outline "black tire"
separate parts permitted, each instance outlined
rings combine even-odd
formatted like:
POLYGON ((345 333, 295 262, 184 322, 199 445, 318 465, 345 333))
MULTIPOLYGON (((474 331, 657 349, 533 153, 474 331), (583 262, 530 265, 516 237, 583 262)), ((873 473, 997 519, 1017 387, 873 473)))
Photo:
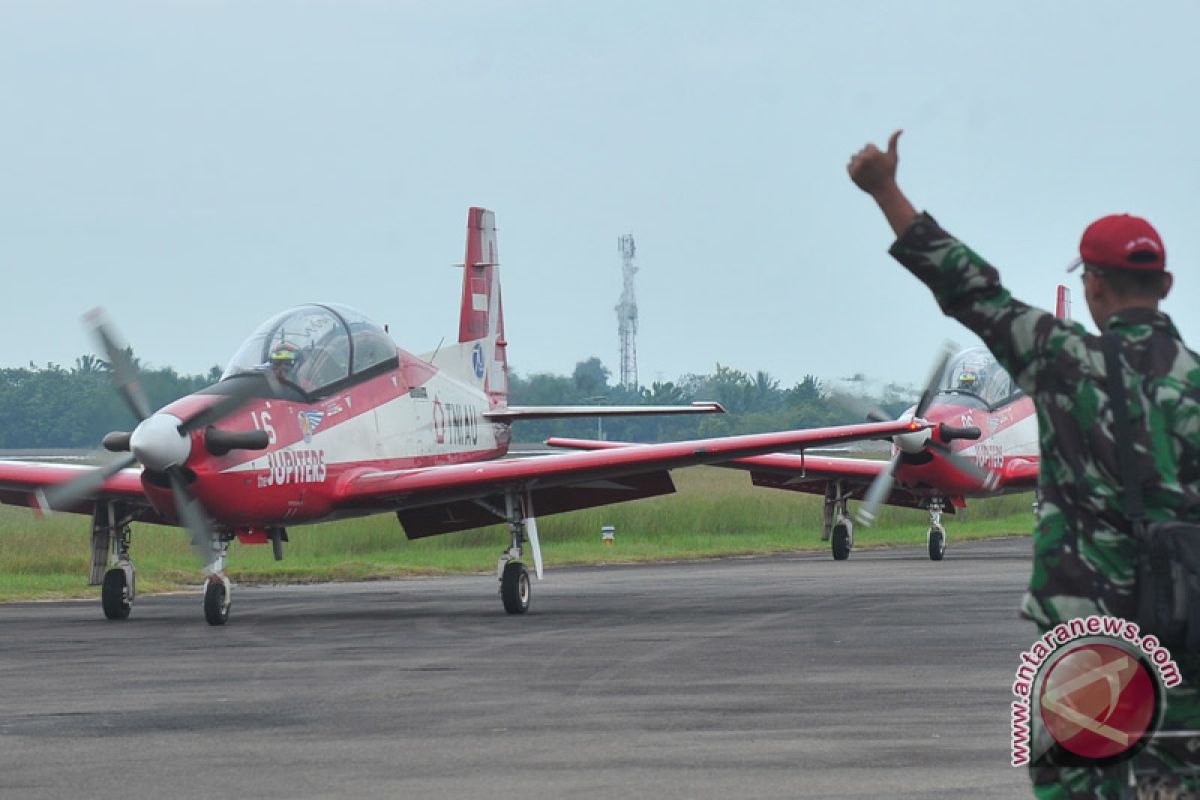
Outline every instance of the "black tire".
POLYGON ((124 570, 120 568, 112 568, 105 573, 102 585, 102 605, 105 617, 110 620, 125 620, 130 616, 131 608, 127 593, 127 578, 124 570))
POLYGON ((852 537, 851 532, 848 526, 844 524, 839 524, 834 526, 831 536, 831 549, 834 560, 848 560, 852 547, 852 537))
POLYGON ((531 598, 531 586, 528 572, 520 562, 510 561, 504 567, 501 580, 501 596, 505 611, 510 614, 522 614, 528 611, 531 598))
POLYGON ((932 528, 929 533, 928 540, 928 544, 929 558, 933 561, 939 561, 943 560, 946 548, 946 541, 945 532, 938 528, 932 528))
POLYGON ((223 625, 227 622, 229 614, 229 607, 226 603, 226 589, 224 583, 219 581, 211 581, 206 584, 204 599, 204 612, 206 623, 215 626, 223 625))

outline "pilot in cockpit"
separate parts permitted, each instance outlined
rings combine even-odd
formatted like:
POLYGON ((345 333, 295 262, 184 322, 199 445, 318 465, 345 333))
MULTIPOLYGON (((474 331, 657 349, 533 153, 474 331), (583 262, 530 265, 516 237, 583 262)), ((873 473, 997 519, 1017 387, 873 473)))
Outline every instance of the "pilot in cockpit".
POLYGON ((972 369, 964 369, 959 374, 956 391, 974 393, 978 391, 979 381, 977 373, 972 369))
POLYGON ((276 345, 272 350, 269 356, 269 362, 274 377, 278 380, 296 384, 296 373, 301 360, 301 354, 299 348, 290 342, 284 341, 276 345))

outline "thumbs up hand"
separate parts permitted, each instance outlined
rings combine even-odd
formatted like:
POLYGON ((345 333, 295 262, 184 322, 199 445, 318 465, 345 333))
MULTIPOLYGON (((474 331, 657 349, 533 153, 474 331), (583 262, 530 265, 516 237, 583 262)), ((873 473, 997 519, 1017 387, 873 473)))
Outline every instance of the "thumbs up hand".
POLYGON ((862 190, 873 196, 895 184, 898 161, 897 143, 902 131, 897 129, 889 138, 886 152, 881 150, 873 144, 868 144, 855 154, 849 162, 847 169, 851 179, 862 190))

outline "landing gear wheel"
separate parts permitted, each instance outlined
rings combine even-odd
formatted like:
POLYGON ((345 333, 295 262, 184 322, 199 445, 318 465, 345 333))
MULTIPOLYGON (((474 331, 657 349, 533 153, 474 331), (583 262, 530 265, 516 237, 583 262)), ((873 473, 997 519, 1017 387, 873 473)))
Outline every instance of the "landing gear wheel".
POLYGON ((944 530, 940 528, 931 528, 928 533, 928 546, 929 558, 933 561, 939 561, 943 560, 946 548, 946 539, 944 530))
POLYGON ((123 568, 112 568, 105 573, 102 585, 101 597, 103 610, 106 618, 110 620, 123 620, 129 617, 131 610, 131 604, 128 598, 127 576, 123 568))
POLYGON ((505 566, 502 574, 500 591, 505 611, 510 614, 521 614, 526 612, 529 608, 531 596, 531 586, 529 576, 523 564, 515 561, 509 561, 505 566))
POLYGON ((204 599, 204 613, 207 623, 214 626, 224 625, 228 621, 230 605, 226 585, 221 581, 208 581, 205 588, 204 599))
POLYGON ((834 560, 846 560, 849 558, 853 543, 851 529, 844 523, 839 523, 832 529, 831 540, 831 549, 834 560))

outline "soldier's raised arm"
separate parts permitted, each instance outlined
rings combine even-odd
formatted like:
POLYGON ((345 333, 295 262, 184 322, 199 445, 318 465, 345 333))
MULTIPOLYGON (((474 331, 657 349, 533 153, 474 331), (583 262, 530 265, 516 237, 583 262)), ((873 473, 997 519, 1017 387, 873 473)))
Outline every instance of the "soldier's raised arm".
POLYGON ((897 179, 899 129, 890 135, 886 151, 869 143, 852 157, 847 168, 851 180, 874 199, 898 238, 888 252, 931 289, 943 311, 976 333, 1023 390, 1034 393, 1038 376, 1056 374, 1042 367, 1062 354, 1072 361, 1086 357, 1085 328, 1059 320, 1052 314, 1017 300, 1002 286, 998 272, 970 248, 942 229, 929 214, 917 211, 900 188, 897 179))

